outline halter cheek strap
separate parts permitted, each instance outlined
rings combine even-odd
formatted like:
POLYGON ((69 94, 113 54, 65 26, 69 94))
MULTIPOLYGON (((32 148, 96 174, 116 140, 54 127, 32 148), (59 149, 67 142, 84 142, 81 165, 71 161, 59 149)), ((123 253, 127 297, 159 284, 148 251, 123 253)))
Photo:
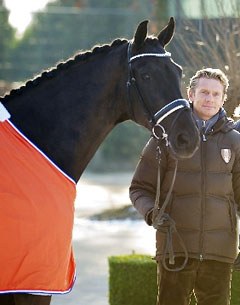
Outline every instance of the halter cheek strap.
POLYGON ((132 62, 146 57, 157 57, 162 58, 167 57, 171 57, 171 53, 167 52, 163 53, 144 53, 138 54, 134 56, 131 56, 132 50, 132 44, 133 43, 129 42, 127 51, 128 65, 128 73, 127 88, 128 100, 130 112, 130 114, 134 121, 136 121, 135 115, 134 112, 134 108, 131 99, 131 88, 134 88, 138 98, 142 105, 145 112, 148 117, 148 119, 152 126, 156 123, 155 118, 155 114, 153 110, 149 104, 145 101, 141 93, 141 91, 138 85, 132 69, 132 62))
MULTIPOLYGON (((132 50, 132 44, 133 43, 129 42, 127 51, 128 65, 128 77, 127 84, 128 98, 130 113, 131 117, 136 121, 134 113, 134 108, 131 101, 131 88, 133 87, 136 93, 151 124, 153 126, 156 124, 160 125, 160 122, 164 120, 168 116, 172 113, 180 109, 190 109, 189 101, 182 99, 178 99, 168 104, 156 113, 154 113, 150 106, 144 99, 141 93, 140 89, 138 85, 132 69, 132 62, 146 57, 169 58, 171 57, 171 53, 167 52, 161 53, 143 53, 131 56, 132 50)), ((164 130, 162 126, 160 127, 164 130)))

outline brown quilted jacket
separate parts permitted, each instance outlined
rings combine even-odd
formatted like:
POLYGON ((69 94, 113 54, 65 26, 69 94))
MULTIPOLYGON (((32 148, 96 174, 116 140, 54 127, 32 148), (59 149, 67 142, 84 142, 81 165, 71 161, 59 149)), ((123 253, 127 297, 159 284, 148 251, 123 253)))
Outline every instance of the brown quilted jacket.
MULTIPOLYGON (((225 116, 217 121, 213 128, 206 136, 206 140, 202 139, 199 148, 192 158, 179 160, 177 174, 172 194, 166 210, 175 222, 177 230, 183 240, 188 252, 189 257, 203 259, 210 259, 224 262, 233 263, 237 255, 238 238, 237 233, 237 209, 240 204, 240 133, 233 129, 233 124, 225 116), (230 161, 228 157, 230 151, 231 155, 230 161)), ((130 188, 130 197, 134 206, 145 218, 154 205, 157 181, 156 139, 151 138, 143 150, 139 163, 134 174, 130 188)), ((161 147, 161 188, 160 203, 163 203, 172 180, 174 165, 174 161, 165 147, 161 147)), ((157 230, 157 258, 162 258, 166 240, 166 233, 157 230)), ((178 241, 175 234, 173 234, 173 248, 175 256, 184 256, 183 250, 178 241)))

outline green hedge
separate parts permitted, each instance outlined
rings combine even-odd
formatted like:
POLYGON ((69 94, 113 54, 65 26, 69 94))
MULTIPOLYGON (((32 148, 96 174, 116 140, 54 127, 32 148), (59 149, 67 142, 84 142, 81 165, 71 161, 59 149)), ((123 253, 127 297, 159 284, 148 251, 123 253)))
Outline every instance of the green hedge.
POLYGON ((109 258, 109 305, 156 305, 157 286, 156 281, 157 276, 156 263, 152 260, 150 256, 144 255, 133 254, 131 255, 113 256, 109 258))
MULTIPOLYGON (((112 256, 108 258, 109 266, 109 304, 112 305, 152 305, 156 305, 157 285, 156 281, 157 277, 157 266, 155 261, 148 255, 133 254, 129 255, 112 256)), ((240 272, 233 272, 231 305, 240 305, 240 272)), ((192 300, 191 305, 195 304, 195 300, 192 300)))

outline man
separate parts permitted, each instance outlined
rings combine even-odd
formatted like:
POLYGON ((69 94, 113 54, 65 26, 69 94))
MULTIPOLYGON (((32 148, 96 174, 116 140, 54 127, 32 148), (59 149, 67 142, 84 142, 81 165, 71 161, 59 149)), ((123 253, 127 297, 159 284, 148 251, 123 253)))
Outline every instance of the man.
MULTIPOLYGON (((237 246, 238 242, 236 210, 240 202, 240 135, 234 128, 233 122, 227 118, 223 105, 226 98, 228 86, 228 80, 225 74, 219 69, 206 68, 198 71, 191 79, 188 90, 188 97, 191 102, 195 119, 201 136, 200 146, 192 158, 178 160, 175 182, 165 210, 165 222, 159 225, 156 236, 158 271, 158 305, 188 305, 193 292, 199 305, 230 305, 230 290, 232 267, 237 255, 237 246)), ((155 156, 159 141, 152 137, 145 147, 133 177, 130 189, 130 197, 134 206, 145 218, 146 222, 150 225, 157 214, 154 208, 158 179, 158 161, 155 156)), ((159 200, 160 208, 167 196, 174 174, 174 168, 176 161, 163 141, 160 144, 160 178, 161 183, 159 200)))

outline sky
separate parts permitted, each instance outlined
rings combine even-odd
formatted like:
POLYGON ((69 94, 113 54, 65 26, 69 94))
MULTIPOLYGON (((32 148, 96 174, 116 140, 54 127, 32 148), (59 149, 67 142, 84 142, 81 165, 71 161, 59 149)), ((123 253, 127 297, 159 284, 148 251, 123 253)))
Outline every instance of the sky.
POLYGON ((6 6, 10 12, 9 19, 10 24, 17 29, 18 34, 22 34, 31 21, 31 13, 40 10, 44 8, 45 6, 49 1, 50 0, 4 0, 6 6))

